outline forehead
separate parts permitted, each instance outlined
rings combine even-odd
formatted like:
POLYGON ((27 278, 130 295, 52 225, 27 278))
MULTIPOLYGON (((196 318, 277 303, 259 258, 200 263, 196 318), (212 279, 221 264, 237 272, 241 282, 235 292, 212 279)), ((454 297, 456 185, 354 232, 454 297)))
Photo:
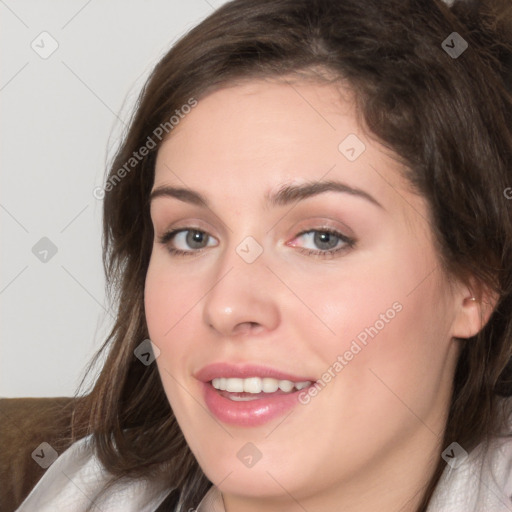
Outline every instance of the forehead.
POLYGON ((271 158, 276 161, 293 160, 295 155, 307 153, 313 154, 328 149, 330 155, 336 155, 338 135, 349 130, 357 130, 352 104, 347 101, 340 101, 339 92, 333 87, 318 84, 268 81, 259 80, 220 89, 199 100, 198 104, 173 130, 159 152, 159 156, 166 153, 166 147, 171 152, 185 154, 199 159, 205 155, 210 159, 226 159, 226 152, 230 151, 230 161, 253 159, 255 164, 271 158), (286 146, 287 152, 279 151, 286 146))
POLYGON ((392 201, 393 190, 404 186, 398 163, 387 150, 367 136, 358 123, 352 94, 350 90, 323 84, 290 82, 271 82, 260 80, 221 89, 199 100, 198 105, 180 121, 162 145, 158 153, 155 171, 155 188, 163 185, 184 186, 205 192, 203 195, 223 197, 225 201, 243 197, 265 197, 275 192, 284 184, 309 182, 326 179, 342 181, 349 186, 365 190, 381 202, 392 201))

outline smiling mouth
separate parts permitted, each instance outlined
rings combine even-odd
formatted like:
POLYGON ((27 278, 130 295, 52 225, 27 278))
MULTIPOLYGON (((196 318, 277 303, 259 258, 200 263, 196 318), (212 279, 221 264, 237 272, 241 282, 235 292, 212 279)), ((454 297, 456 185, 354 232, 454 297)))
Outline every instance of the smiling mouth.
POLYGON ((294 393, 310 386, 313 382, 309 381, 294 382, 289 380, 280 380, 273 378, 266 377, 230 378, 218 377, 209 382, 218 392, 219 395, 234 401, 246 401, 257 400, 263 398, 267 398, 271 396, 286 395, 294 393))
POLYGON ((249 428, 258 427, 284 414, 301 403, 300 399, 301 393, 307 393, 317 382, 309 375, 303 375, 299 376, 262 365, 247 365, 243 366, 223 363, 216 363, 203 368, 194 375, 201 382, 203 399, 210 412, 219 420, 227 424, 249 428))

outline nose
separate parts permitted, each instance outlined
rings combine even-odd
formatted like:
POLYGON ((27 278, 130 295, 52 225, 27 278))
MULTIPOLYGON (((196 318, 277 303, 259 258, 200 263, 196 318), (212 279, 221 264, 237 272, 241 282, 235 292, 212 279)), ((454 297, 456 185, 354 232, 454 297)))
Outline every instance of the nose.
POLYGON ((245 262, 233 248, 223 255, 210 290, 206 295, 203 305, 203 319, 206 325, 224 337, 230 337, 249 334, 258 334, 276 329, 280 321, 278 281, 266 265, 264 252, 256 261, 251 263, 245 262))

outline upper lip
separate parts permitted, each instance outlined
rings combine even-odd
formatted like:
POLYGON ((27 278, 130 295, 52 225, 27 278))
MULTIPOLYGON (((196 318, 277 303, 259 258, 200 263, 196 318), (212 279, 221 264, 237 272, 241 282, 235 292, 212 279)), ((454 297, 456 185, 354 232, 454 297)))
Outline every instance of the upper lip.
POLYGON ((218 362, 204 366, 194 374, 194 377, 203 382, 209 382, 215 378, 239 378, 262 377, 273 378, 279 380, 288 380, 294 382, 301 382, 310 381, 314 382, 316 379, 306 376, 299 376, 284 372, 268 366, 251 364, 236 364, 225 362, 218 362))

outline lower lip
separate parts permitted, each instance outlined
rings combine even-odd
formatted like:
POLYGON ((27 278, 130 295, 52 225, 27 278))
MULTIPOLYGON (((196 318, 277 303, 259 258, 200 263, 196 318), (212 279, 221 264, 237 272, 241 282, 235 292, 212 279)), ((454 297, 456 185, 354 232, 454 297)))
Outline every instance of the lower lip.
POLYGON ((307 388, 287 394, 273 395, 248 401, 234 401, 220 395, 210 382, 203 382, 203 396, 208 409, 221 421, 228 424, 246 427, 252 427, 261 425, 269 421, 282 415, 299 404, 298 398, 299 394, 307 390, 307 388))

